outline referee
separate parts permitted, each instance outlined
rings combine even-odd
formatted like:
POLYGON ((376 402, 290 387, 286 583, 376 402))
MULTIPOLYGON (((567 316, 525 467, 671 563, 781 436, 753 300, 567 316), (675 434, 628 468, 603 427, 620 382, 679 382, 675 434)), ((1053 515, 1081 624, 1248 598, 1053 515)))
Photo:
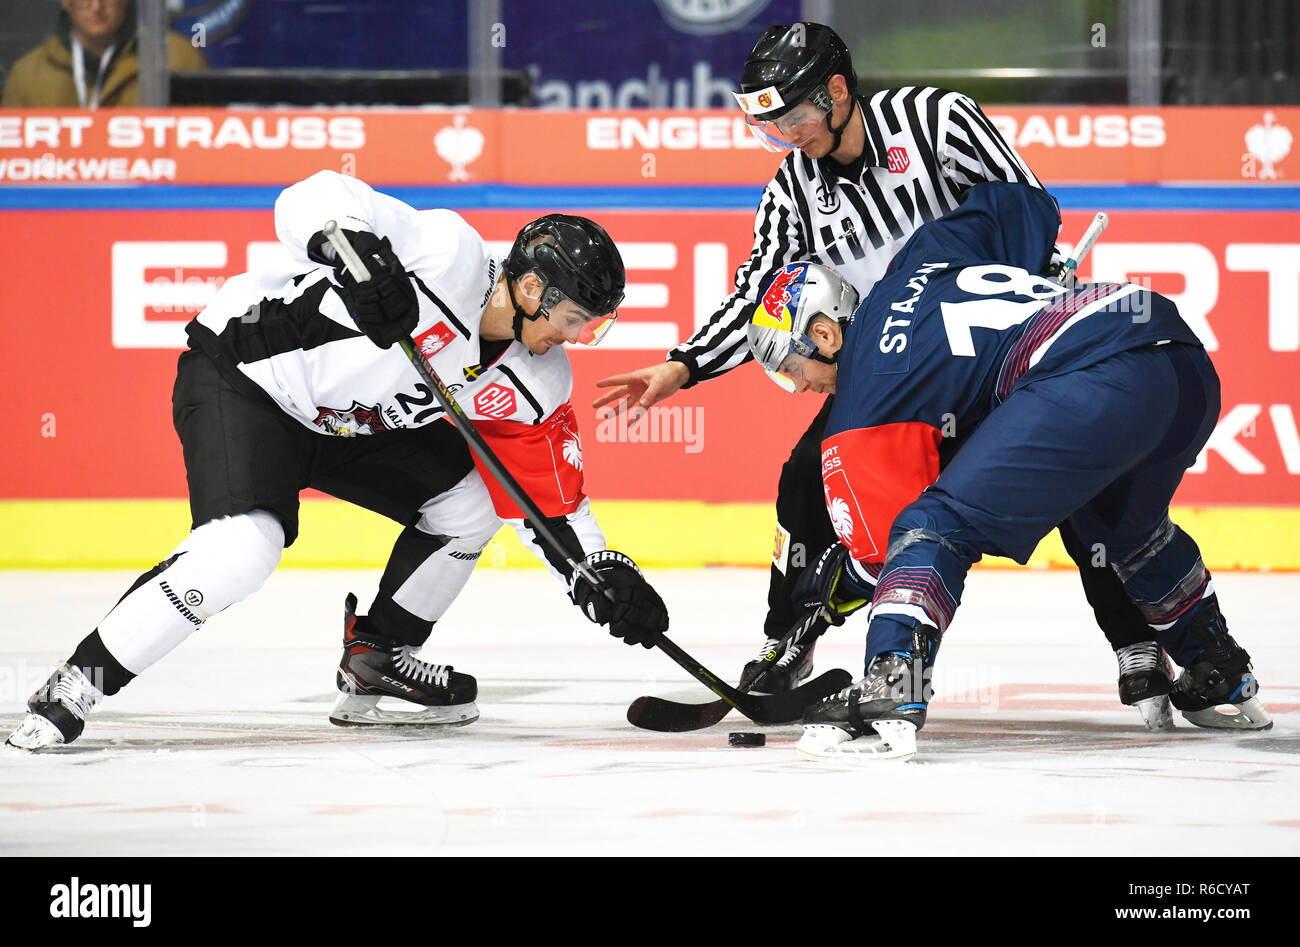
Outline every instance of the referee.
MULTIPOLYGON (((919 226, 956 208, 967 188, 984 181, 1006 181, 1043 186, 970 97, 940 88, 909 87, 878 92, 869 98, 855 96, 857 80, 847 47, 833 29, 816 23, 771 26, 759 39, 745 63, 738 101, 754 134, 772 151, 790 151, 762 195, 755 222, 753 252, 736 274, 734 291, 695 335, 669 352, 664 362, 597 382, 611 389, 593 402, 596 408, 615 403, 631 412, 628 423, 636 423, 648 408, 679 390, 722 375, 751 358, 745 335, 763 278, 788 262, 808 259, 831 267, 865 298, 896 252, 919 226)), ((820 446, 832 399, 828 399, 783 466, 777 493, 777 532, 762 655, 798 620, 790 596, 801 570, 837 539, 826 512, 820 474, 820 446)), ((1096 567, 1068 526, 1061 525, 1062 540, 1080 570, 1089 603, 1121 661, 1120 698, 1129 704, 1168 693, 1167 665, 1148 627, 1109 567, 1096 567)), ((789 656, 764 680, 762 691, 786 690, 811 672, 811 650, 789 656)), ((763 666, 756 658, 745 666, 751 674, 763 666)))

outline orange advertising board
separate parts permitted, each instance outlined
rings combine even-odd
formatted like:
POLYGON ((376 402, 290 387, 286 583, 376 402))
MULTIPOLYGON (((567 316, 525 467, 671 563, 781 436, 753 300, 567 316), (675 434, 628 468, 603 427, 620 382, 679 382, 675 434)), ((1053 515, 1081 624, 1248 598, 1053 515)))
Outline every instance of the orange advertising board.
MULTIPOLYGON (((780 158, 762 149, 747 131, 739 111, 382 110, 231 110, 173 109, 93 111, 0 110, 0 185, 126 183, 284 185, 327 166, 381 185, 484 183, 528 185, 752 185, 767 182, 780 158)), ((989 107, 988 116, 1043 180, 1051 184, 1143 183, 1294 184, 1300 177, 1300 158, 1292 144, 1300 126, 1300 107, 1223 107, 1109 108, 1081 107, 989 107)))
MULTIPOLYGON (((5 463, 0 466, 0 498, 184 497, 185 483, 179 446, 171 426, 170 394, 185 324, 227 278, 246 269, 257 255, 275 251, 272 215, 267 211, 184 210, 86 211, 5 211, 6 231, 24 235, 10 247, 4 292, 6 318, 0 324, 0 376, 6 379, 10 408, 5 463)), ((597 419, 590 408, 597 378, 659 361, 668 347, 689 337, 727 291, 732 269, 749 254, 751 212, 612 212, 587 210, 618 240, 628 267, 628 300, 617 324, 597 349, 570 348, 589 495, 605 499, 690 499, 710 502, 771 501, 781 466, 818 404, 818 398, 786 395, 751 364, 673 397, 638 428, 597 419)), ((1300 261, 1300 212, 1118 211, 1083 267, 1083 277, 1142 280, 1175 299, 1187 320, 1208 344, 1223 382, 1223 414, 1203 463, 1188 474, 1177 500, 1184 504, 1300 505, 1300 261)), ((465 211, 466 219, 489 240, 507 242, 536 211, 465 211)), ((1080 233, 1092 215, 1067 210, 1063 232, 1080 233)))

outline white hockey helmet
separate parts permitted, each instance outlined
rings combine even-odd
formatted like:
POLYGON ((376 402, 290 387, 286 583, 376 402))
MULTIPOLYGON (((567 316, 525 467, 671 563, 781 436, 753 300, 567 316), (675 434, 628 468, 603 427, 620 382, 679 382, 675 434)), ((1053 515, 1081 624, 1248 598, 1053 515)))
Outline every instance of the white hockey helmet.
POLYGON ((759 301, 746 331, 750 352, 776 384, 792 393, 796 390, 795 381, 780 370, 787 357, 793 354, 822 361, 834 362, 820 355, 816 345, 806 333, 815 316, 822 315, 846 325, 858 306, 859 297, 855 288, 829 268, 812 262, 798 262, 789 264, 774 272, 762 285, 759 301))

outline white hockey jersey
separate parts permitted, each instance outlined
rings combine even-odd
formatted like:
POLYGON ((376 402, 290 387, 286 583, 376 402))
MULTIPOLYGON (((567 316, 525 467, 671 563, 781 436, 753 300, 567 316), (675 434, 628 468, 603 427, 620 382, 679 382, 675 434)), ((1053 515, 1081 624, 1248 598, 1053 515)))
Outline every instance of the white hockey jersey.
POLYGON ((458 214, 448 210, 419 211, 350 177, 323 171, 283 191, 275 205, 276 234, 290 250, 297 270, 293 273, 252 273, 229 280, 196 320, 215 334, 240 371, 272 397, 286 413, 316 432, 348 436, 422 425, 442 417, 433 395, 399 348, 380 349, 359 330, 334 289, 332 270, 308 259, 307 242, 332 217, 344 229, 387 235, 416 287, 420 318, 412 336, 471 418, 539 424, 570 399, 572 374, 562 346, 538 356, 516 342, 484 367, 479 322, 502 269, 481 238, 458 214))
MULTIPOLYGON (((276 233, 293 255, 294 272, 252 272, 229 279, 188 328, 192 346, 216 355, 267 394, 285 413, 321 436, 380 436, 387 431, 447 421, 432 392, 397 345, 382 350, 359 330, 336 291, 332 269, 308 258, 308 241, 332 218, 344 230, 369 231, 388 238, 416 288, 420 317, 412 335, 432 366, 508 468, 546 515, 574 519, 584 553, 605 546, 582 492, 582 446, 570 401, 573 375, 562 345, 538 356, 519 342, 485 344, 479 335, 481 319, 502 270, 482 239, 458 214, 448 210, 419 211, 353 178, 324 170, 282 192, 275 205, 276 233)), ((498 515, 513 520, 523 515, 480 464, 498 515)))

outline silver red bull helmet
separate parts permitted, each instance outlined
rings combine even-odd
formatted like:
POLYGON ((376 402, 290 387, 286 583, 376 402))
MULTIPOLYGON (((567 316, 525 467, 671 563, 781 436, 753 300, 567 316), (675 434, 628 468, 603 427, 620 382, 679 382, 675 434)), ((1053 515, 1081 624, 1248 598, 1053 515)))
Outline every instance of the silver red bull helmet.
POLYGON ((776 271, 764 282, 758 304, 745 331, 752 354, 774 382, 791 393, 796 390, 796 383, 782 368, 791 354, 823 361, 834 361, 820 355, 816 345, 806 332, 815 316, 822 315, 844 324, 850 320, 858 305, 859 295, 854 287, 829 268, 812 262, 795 262, 776 271))

